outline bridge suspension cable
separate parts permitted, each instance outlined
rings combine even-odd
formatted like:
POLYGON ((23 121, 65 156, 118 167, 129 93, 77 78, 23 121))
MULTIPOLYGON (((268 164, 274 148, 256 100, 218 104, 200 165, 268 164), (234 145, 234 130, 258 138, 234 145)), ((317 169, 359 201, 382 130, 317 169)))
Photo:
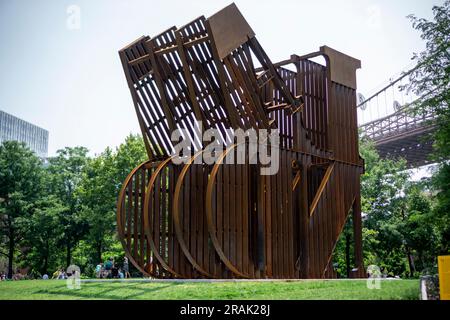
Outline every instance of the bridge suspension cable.
POLYGON ((388 84, 383 85, 383 87, 372 94, 366 99, 362 94, 358 94, 357 111, 358 109, 358 120, 359 126, 393 114, 413 102, 417 97, 412 93, 403 89, 407 83, 407 76, 421 66, 417 65, 405 72, 403 72, 394 80, 389 80, 388 84))
POLYGON ((433 141, 430 135, 435 128, 434 121, 436 115, 430 111, 418 113, 411 113, 409 106, 416 101, 421 99, 429 93, 424 93, 421 97, 404 90, 406 77, 422 65, 417 65, 378 90, 367 99, 361 99, 361 95, 358 97, 360 101, 357 105, 359 127, 362 135, 372 139, 381 157, 402 157, 406 159, 408 167, 418 167, 429 163, 428 155, 432 152, 432 145, 433 141))

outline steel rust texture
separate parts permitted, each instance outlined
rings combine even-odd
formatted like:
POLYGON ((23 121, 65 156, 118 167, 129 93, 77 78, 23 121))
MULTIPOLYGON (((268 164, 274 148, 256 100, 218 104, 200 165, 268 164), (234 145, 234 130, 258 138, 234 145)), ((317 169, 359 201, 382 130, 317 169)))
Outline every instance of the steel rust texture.
POLYGON ((365 277, 362 256, 360 190, 360 176, 363 171, 363 160, 359 157, 356 106, 356 69, 360 65, 359 61, 325 46, 317 52, 303 56, 293 55, 285 61, 273 64, 258 42, 253 31, 235 5, 231 4, 209 18, 200 17, 180 28, 172 27, 153 37, 143 36, 119 51, 120 56, 149 158, 147 162, 137 166, 125 180, 118 199, 117 216, 118 232, 126 254, 137 269, 146 275, 157 278, 324 278, 335 277, 332 260, 333 252, 346 221, 351 213, 354 229, 354 277, 365 277), (244 155, 239 154, 240 143, 230 136, 229 129, 277 129, 279 133, 278 157, 279 170, 273 175, 260 175, 261 164, 252 162, 247 148, 244 155), (212 128, 220 132, 220 148, 215 163, 209 164, 202 159, 206 146, 201 137, 204 131, 212 128), (190 152, 183 163, 177 165, 175 145, 171 138, 175 129, 182 129, 191 146, 190 152), (245 157, 242 165, 229 162, 229 155, 245 157), (324 64, 315 63, 311 59, 320 56, 324 57, 324 64))

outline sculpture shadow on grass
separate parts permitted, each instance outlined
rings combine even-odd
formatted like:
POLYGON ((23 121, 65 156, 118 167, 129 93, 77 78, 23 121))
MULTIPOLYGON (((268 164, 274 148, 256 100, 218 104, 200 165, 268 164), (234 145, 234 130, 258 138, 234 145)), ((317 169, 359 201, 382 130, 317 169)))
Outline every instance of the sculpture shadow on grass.
POLYGON ((75 290, 68 289, 60 286, 43 290, 36 291, 35 294, 46 294, 50 295, 74 297, 84 299, 112 299, 114 300, 131 299, 141 296, 147 293, 151 293, 181 284, 182 283, 163 284, 153 287, 145 288, 142 283, 125 284, 127 286, 116 286, 104 283, 91 283, 82 285, 81 289, 75 290), (130 294, 117 291, 123 289, 134 291, 130 294), (102 288, 103 290, 96 292, 91 291, 96 288, 102 288))

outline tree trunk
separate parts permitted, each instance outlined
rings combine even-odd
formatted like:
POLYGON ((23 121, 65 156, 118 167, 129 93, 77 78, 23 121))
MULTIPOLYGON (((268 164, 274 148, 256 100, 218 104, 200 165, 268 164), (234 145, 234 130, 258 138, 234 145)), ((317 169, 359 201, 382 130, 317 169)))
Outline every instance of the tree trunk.
POLYGON ((71 248, 70 241, 68 241, 67 244, 66 261, 66 268, 70 266, 71 264, 71 248))
POLYGON ((422 270, 426 269, 425 268, 425 263, 423 255, 423 252, 421 251, 419 251, 419 260, 421 263, 422 270))
POLYGON ((103 261, 101 260, 102 258, 102 242, 100 241, 98 241, 97 246, 97 262, 103 261))
POLYGON ((48 274, 48 264, 49 254, 49 250, 48 239, 46 242, 46 249, 44 258, 44 262, 42 270, 42 275, 47 274, 48 274))
POLYGON ((10 280, 13 276, 13 265, 14 253, 15 243, 14 238, 15 236, 14 231, 11 227, 9 230, 9 248, 8 267, 8 277, 10 280))
POLYGON ((345 237, 345 254, 346 264, 347 278, 350 278, 351 272, 351 268, 350 253, 351 237, 348 233, 345 237))
POLYGON ((406 246, 406 249, 409 266, 410 272, 410 277, 413 277, 413 275, 416 271, 414 262, 413 257, 410 250, 409 246, 406 246))
POLYGON ((48 256, 45 256, 44 259, 44 263, 42 271, 42 275, 47 274, 48 274, 47 270, 48 268, 48 256))

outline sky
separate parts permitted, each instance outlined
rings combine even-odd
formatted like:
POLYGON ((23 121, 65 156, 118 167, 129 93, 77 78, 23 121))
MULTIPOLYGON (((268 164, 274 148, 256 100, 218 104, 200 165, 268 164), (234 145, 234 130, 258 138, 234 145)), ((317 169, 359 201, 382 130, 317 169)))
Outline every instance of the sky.
MULTIPOLYGON (((201 15, 208 17, 232 2, 219 0, 170 0, 162 1, 140 0, 39 0, 0 0, 0 109, 49 130, 49 156, 54 156, 57 150, 65 147, 86 146, 92 155, 100 153, 108 146, 115 147, 122 143, 128 134, 140 132, 130 95, 118 55, 118 50, 142 35, 155 35, 172 26, 181 26, 201 15)), ((259 41, 273 62, 286 59, 293 53, 301 55, 317 51, 323 44, 362 60, 362 68, 357 71, 358 91, 367 96, 392 76, 412 66, 411 58, 414 52, 419 52, 426 47, 418 31, 414 30, 406 16, 411 14, 428 19, 432 18, 432 5, 441 5, 444 1, 422 0, 371 0, 347 1, 303 0, 253 1, 235 0, 236 4, 255 32, 259 41)))

